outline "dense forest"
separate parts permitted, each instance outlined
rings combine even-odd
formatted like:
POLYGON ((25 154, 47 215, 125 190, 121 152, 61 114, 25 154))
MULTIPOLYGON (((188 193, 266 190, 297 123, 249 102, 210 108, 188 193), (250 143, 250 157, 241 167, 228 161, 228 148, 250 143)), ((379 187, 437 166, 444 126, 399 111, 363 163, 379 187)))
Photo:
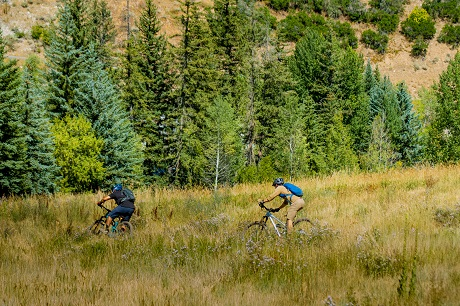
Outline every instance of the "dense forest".
POLYGON ((48 28, 34 27, 31 35, 45 44, 45 60, 31 55, 22 68, 6 57, 5 42, 0 32, 0 196, 94 191, 119 182, 133 186, 183 187, 200 186, 217 189, 221 186, 247 182, 260 182, 283 176, 290 180, 342 171, 382 171, 397 167, 411 167, 421 164, 456 163, 460 158, 460 120, 458 100, 460 96, 460 54, 455 56, 437 83, 425 92, 416 110, 405 83, 394 84, 355 51, 358 40, 349 23, 339 21, 338 17, 375 25, 375 29, 362 34, 361 42, 384 53, 389 34, 400 25, 404 34, 413 44, 412 56, 423 56, 429 40, 435 36, 434 19, 441 18, 447 22, 438 40, 454 46, 460 43, 459 9, 456 1, 426 0, 421 8, 416 8, 406 20, 400 20, 404 0, 371 0, 368 8, 359 0, 270 0, 267 5, 272 9, 289 11, 286 18, 278 22, 267 7, 254 0, 215 0, 211 8, 203 9, 198 2, 186 0, 181 3, 181 25, 180 44, 172 46, 162 34, 156 7, 151 0, 146 0, 139 19, 128 25, 123 48, 115 48, 116 31, 105 0, 61 0, 54 25, 48 28), (288 42, 295 45, 288 53, 284 47, 288 42))

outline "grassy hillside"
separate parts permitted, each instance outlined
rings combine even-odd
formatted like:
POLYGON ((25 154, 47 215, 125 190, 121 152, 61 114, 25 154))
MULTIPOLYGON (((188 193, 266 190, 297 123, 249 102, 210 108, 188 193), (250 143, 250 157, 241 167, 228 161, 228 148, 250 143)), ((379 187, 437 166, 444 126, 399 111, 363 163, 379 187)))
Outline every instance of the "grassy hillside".
MULTIPOLYGON (((136 190, 138 210, 132 221, 136 227, 135 235, 128 240, 89 236, 83 230, 103 211, 94 204, 103 194, 61 195, 50 198, 2 198, 0 208, 0 259, 2 274, 0 281, 0 303, 7 305, 91 305, 124 301, 128 305, 304 305, 457 305, 460 298, 460 264, 458 260, 460 245, 460 208, 458 204, 459 166, 397 170, 382 174, 334 175, 330 177, 309 179, 296 182, 306 193, 307 207, 299 215, 311 217, 314 223, 306 233, 293 235, 288 239, 270 238, 258 245, 241 239, 243 224, 260 218, 263 213, 256 204, 256 199, 273 191, 271 185, 241 185, 215 194, 204 190, 167 191, 163 190, 136 190)), ((285 210, 276 214, 284 219, 285 210)))

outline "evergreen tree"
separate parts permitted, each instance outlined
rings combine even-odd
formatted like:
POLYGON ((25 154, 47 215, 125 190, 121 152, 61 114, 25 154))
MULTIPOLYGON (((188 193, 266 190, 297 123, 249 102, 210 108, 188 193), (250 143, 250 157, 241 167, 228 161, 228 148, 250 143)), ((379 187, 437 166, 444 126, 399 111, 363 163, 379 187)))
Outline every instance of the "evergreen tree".
POLYGON ((141 167, 143 160, 141 144, 135 132, 129 119, 129 114, 121 99, 120 94, 107 73, 103 68, 103 64, 100 62, 94 49, 90 48, 81 56, 76 64, 80 67, 75 92, 75 110, 76 114, 83 114, 90 123, 97 137, 104 140, 104 144, 101 151, 103 165, 106 170, 105 183, 99 182, 100 185, 109 184, 116 180, 125 181, 139 181, 141 173, 141 167))
POLYGON ((458 102, 460 99, 460 53, 457 53, 455 57, 449 64, 446 70, 440 76, 439 82, 433 88, 436 96, 437 104, 435 107, 435 116, 428 129, 428 139, 427 156, 430 161, 447 163, 452 162, 458 162, 460 159, 460 106, 458 102))
POLYGON ((115 41, 116 33, 115 26, 113 22, 112 15, 105 0, 91 0, 89 4, 88 16, 88 20, 86 21, 88 34, 86 38, 87 42, 93 44, 98 54, 98 58, 104 63, 104 69, 110 69, 112 65, 112 56, 113 52, 112 49, 115 41))
POLYGON ((242 9, 244 0, 215 0, 212 9, 208 10, 207 20, 213 36, 216 41, 217 48, 217 52, 219 56, 222 69, 224 73, 222 85, 223 93, 232 95, 235 99, 235 92, 240 90, 237 85, 239 76, 242 68, 242 64, 248 55, 248 37, 251 41, 250 33, 248 33, 247 18, 242 9))
POLYGON ((384 119, 385 129, 388 135, 393 150, 397 160, 400 160, 402 156, 399 136, 402 131, 403 123, 402 113, 395 88, 386 75, 381 81, 376 83, 376 84, 370 91, 370 102, 371 118, 375 118, 378 114, 384 119))
POLYGON ((205 126, 206 111, 215 97, 219 94, 220 90, 219 86, 220 74, 214 43, 210 34, 210 30, 195 2, 187 0, 183 5, 182 28, 181 42, 179 47, 176 51, 178 69, 180 77, 177 81, 178 121, 178 125, 174 141, 176 148, 175 162, 173 166, 175 183, 181 185, 202 184, 205 174, 203 170, 206 159, 204 155, 203 140, 200 133, 205 126))
POLYGON ((376 80, 376 77, 373 70, 369 58, 365 67, 364 75, 364 79, 365 91, 369 94, 371 89, 373 88, 378 80, 376 80))
POLYGON ((21 79, 18 67, 16 65, 16 61, 12 60, 10 61, 5 59, 5 44, 3 40, 3 35, 0 29, 0 196, 4 196, 12 194, 18 194, 24 192, 26 183, 26 173, 27 159, 26 152, 27 148, 26 139, 26 129, 23 123, 24 115, 24 102, 20 93, 20 89, 21 79))
POLYGON ((401 154, 401 160, 407 165, 412 165, 417 162, 421 161, 423 146, 422 148, 421 131, 421 124, 419 119, 413 108, 412 99, 404 83, 399 83, 397 87, 397 91, 396 93, 399 104, 399 108, 401 112, 400 116, 402 124, 402 127, 397 139, 398 149, 401 154))
POLYGON ((177 116, 177 107, 174 103, 171 92, 174 79, 171 75, 170 59, 167 48, 167 42, 164 36, 160 34, 161 27, 157 15, 157 9, 151 0, 147 0, 138 22, 138 32, 134 33, 132 38, 128 43, 125 65, 125 79, 123 83, 123 98, 129 105, 132 121, 136 132, 140 137, 144 145, 144 157, 143 172, 146 182, 152 182, 159 173, 163 173, 170 167, 174 150, 170 143, 170 139, 174 129, 177 116))
POLYGON ((38 67, 39 63, 39 59, 35 56, 31 56, 26 61, 23 71, 22 89, 25 101, 25 114, 24 121, 27 131, 27 177, 26 192, 32 194, 48 194, 56 191, 56 184, 59 169, 58 169, 54 155, 55 146, 51 130, 51 126, 46 109, 44 94, 42 87, 43 81, 40 75, 41 72, 38 67))
MULTIPOLYGON (((75 63, 83 48, 83 30, 81 27, 82 17, 82 7, 78 5, 72 6, 72 0, 64 0, 58 10, 58 25, 53 30, 49 47, 45 49, 46 63, 48 69, 46 75, 48 87, 48 91, 47 95, 48 99, 47 103, 52 115, 62 117, 71 111, 73 107, 75 81, 74 78, 77 73, 75 63)), ((78 0, 75 0, 77 4, 82 3, 78 0)))

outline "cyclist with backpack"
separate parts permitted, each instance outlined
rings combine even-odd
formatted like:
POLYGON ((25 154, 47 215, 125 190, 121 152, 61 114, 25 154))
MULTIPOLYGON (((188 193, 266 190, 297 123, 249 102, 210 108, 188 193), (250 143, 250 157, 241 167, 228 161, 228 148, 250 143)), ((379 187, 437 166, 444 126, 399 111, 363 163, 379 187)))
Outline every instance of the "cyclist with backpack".
POLYGON ((258 200, 258 204, 262 205, 267 202, 271 201, 278 196, 283 199, 283 203, 279 207, 274 209, 269 210, 273 212, 277 212, 289 204, 290 205, 287 211, 287 219, 286 224, 288 233, 292 231, 293 227, 293 221, 298 211, 300 211, 305 205, 303 198, 302 199, 303 194, 302 190, 298 187, 290 183, 284 183, 283 178, 276 178, 272 184, 275 188, 274 192, 266 198, 258 200))
POLYGON ((116 203, 117 207, 110 212, 107 216, 106 223, 106 230, 107 232, 114 217, 123 216, 124 221, 129 221, 135 209, 135 204, 134 206, 135 199, 133 194, 131 190, 125 188, 120 184, 115 184, 112 189, 112 193, 106 196, 96 203, 99 206, 106 201, 113 199, 116 203))

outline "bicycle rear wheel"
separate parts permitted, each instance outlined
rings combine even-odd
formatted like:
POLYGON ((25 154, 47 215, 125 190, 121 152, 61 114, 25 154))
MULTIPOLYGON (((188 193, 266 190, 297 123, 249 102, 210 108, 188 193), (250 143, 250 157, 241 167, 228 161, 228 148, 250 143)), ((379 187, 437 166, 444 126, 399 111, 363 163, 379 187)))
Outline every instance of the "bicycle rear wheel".
POLYGON ((133 228, 132 224, 128 221, 123 221, 119 223, 116 228, 112 229, 110 233, 110 236, 114 237, 127 238, 131 236, 133 232, 133 228))
POLYGON ((307 218, 299 218, 301 219, 296 219, 293 223, 294 228, 294 232, 300 234, 306 234, 308 233, 310 228, 311 228, 312 222, 307 218))
POLYGON ((246 244, 251 243, 257 245, 261 243, 263 241, 268 237, 268 232, 266 223, 259 221, 255 222, 254 222, 247 225, 243 233, 243 239, 246 244))

